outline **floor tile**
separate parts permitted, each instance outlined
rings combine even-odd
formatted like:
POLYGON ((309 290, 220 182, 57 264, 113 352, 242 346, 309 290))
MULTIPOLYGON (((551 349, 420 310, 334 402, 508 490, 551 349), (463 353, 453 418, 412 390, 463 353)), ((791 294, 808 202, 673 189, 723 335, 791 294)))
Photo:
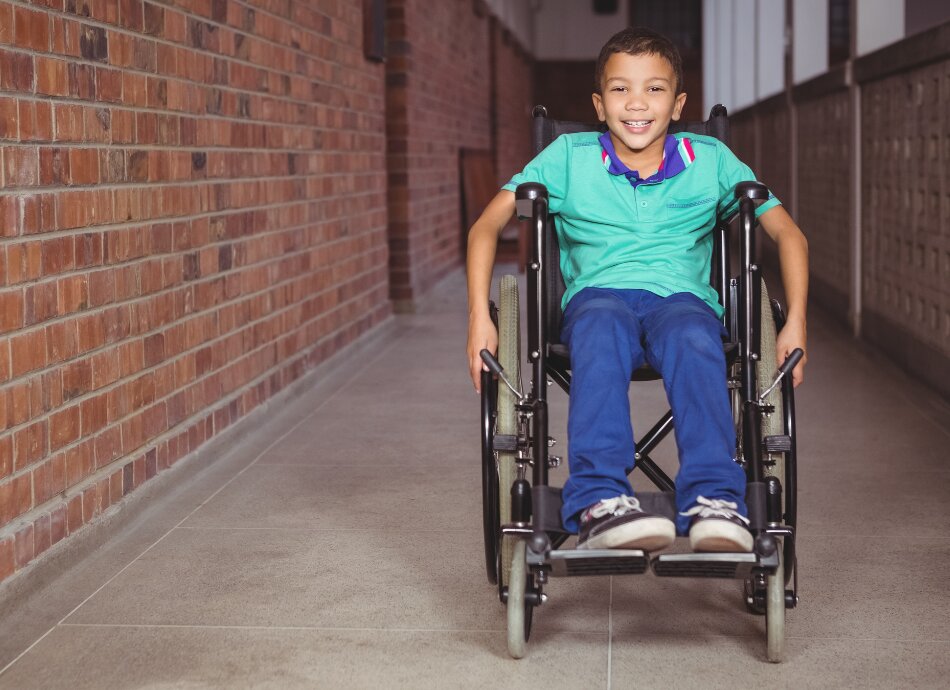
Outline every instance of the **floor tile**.
POLYGON ((512 690, 540 688, 607 688, 607 646, 605 634, 562 633, 533 636, 528 657, 518 661, 508 658, 502 634, 456 631, 431 632, 354 630, 336 631, 279 629, 165 628, 63 626, 46 638, 0 679, 0 687, 21 690, 98 690, 102 688, 199 689, 211 688, 292 690, 297 689, 388 689, 399 690, 508 688, 512 690))
MULTIPOLYGON (((495 589, 485 578, 480 533, 470 532, 355 530, 349 531, 177 529, 67 619, 71 623, 145 624, 154 625, 246 625, 439 630, 505 630, 505 617, 495 589)), ((535 619, 538 631, 606 632, 609 599, 607 580, 567 581, 559 588, 560 606, 544 608, 535 619)))

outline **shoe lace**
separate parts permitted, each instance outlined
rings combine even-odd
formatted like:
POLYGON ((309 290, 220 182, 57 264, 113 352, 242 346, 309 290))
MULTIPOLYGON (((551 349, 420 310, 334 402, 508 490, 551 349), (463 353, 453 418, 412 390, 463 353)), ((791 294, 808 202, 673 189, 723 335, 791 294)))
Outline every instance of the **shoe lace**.
POLYGON ((750 524, 750 520, 746 517, 738 513, 736 503, 719 499, 709 499, 701 496, 697 498, 697 504, 690 509, 679 514, 685 516, 693 516, 698 515, 703 518, 712 517, 737 518, 747 525, 750 524))
POLYGON ((622 495, 615 498, 605 499, 601 501, 590 509, 590 516, 593 518, 601 518, 607 515, 621 516, 633 512, 642 512, 638 499, 626 495, 622 495))

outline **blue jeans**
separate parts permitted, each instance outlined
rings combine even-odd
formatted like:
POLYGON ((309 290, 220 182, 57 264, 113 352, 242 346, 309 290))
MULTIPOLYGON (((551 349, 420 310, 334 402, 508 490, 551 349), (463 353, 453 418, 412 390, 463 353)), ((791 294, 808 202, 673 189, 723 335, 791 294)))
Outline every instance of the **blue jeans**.
MULTIPOLYGON (((684 511, 693 506, 698 496, 737 502, 740 514, 747 515, 744 499, 746 479, 744 471, 735 461, 736 438, 728 392, 722 339, 727 333, 711 308, 691 293, 677 293, 664 298, 644 290, 585 288, 571 299, 565 311, 561 338, 570 350, 572 373, 568 422, 570 476, 563 489, 562 521, 568 530, 578 530, 578 513, 602 499, 633 493, 627 475, 633 469, 635 449, 628 394, 630 375, 646 361, 661 374, 672 411, 680 468, 675 482, 677 510, 684 511)), ((677 516, 677 531, 686 534, 689 518, 677 516)))

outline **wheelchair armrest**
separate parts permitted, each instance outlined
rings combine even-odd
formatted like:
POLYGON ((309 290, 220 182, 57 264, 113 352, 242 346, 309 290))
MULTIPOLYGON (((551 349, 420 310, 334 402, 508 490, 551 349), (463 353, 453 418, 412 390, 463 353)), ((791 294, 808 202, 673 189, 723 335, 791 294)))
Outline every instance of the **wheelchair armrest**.
MULTIPOLYGON (((756 181, 745 181, 736 184, 734 191, 734 197, 737 201, 743 198, 748 198, 754 202, 761 202, 770 199, 770 192, 766 185, 756 181)), ((739 205, 734 201, 728 205, 725 213, 719 215, 717 219, 720 223, 728 225, 739 215, 739 205)))
POLYGON ((516 189, 516 208, 519 219, 524 220, 532 217, 533 213, 533 203, 535 199, 541 198, 546 201, 548 197, 548 193, 546 187, 542 184, 534 182, 527 182, 519 185, 516 189))
POLYGON ((737 184, 734 191, 736 199, 746 197, 754 201, 759 200, 764 201, 769 199, 769 189, 763 184, 756 181, 745 181, 737 184))

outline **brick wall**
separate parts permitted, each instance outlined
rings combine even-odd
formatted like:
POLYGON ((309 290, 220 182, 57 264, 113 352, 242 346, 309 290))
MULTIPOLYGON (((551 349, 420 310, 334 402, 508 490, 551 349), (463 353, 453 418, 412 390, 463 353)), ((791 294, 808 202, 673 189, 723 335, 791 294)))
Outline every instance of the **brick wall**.
POLYGON ((468 0, 388 0, 387 31, 389 58, 387 62, 387 149, 389 153, 389 200, 391 293, 398 306, 408 307, 439 279, 462 262, 459 163, 460 148, 491 149, 491 94, 489 14, 479 3, 468 0))
POLYGON ((509 181, 512 175, 521 171, 533 155, 531 143, 531 113, 535 104, 532 77, 533 60, 512 35, 496 24, 493 34, 494 73, 493 82, 495 165, 499 186, 509 181))
MULTIPOLYGON (((389 315, 383 67, 363 58, 361 3, 339 0, 314 3, 307 0, 47 0, 31 3, 0 0, 0 495, 0 580, 14 572, 255 408, 315 365, 389 315)), ((488 127, 469 118, 468 104, 484 96, 485 67, 476 65, 484 21, 470 16, 445 45, 461 51, 470 80, 444 69, 445 55, 419 53, 420 73, 441 101, 458 103, 448 118, 431 114, 422 93, 409 106, 420 119, 411 142, 412 178, 422 191, 408 218, 415 231, 433 239, 419 258, 434 276, 459 258, 436 249, 449 231, 457 182, 443 179, 433 162, 454 156, 453 139, 462 132, 484 142, 488 127)), ((452 14, 418 1, 413 10, 448 28, 470 3, 453 3, 452 14)))

